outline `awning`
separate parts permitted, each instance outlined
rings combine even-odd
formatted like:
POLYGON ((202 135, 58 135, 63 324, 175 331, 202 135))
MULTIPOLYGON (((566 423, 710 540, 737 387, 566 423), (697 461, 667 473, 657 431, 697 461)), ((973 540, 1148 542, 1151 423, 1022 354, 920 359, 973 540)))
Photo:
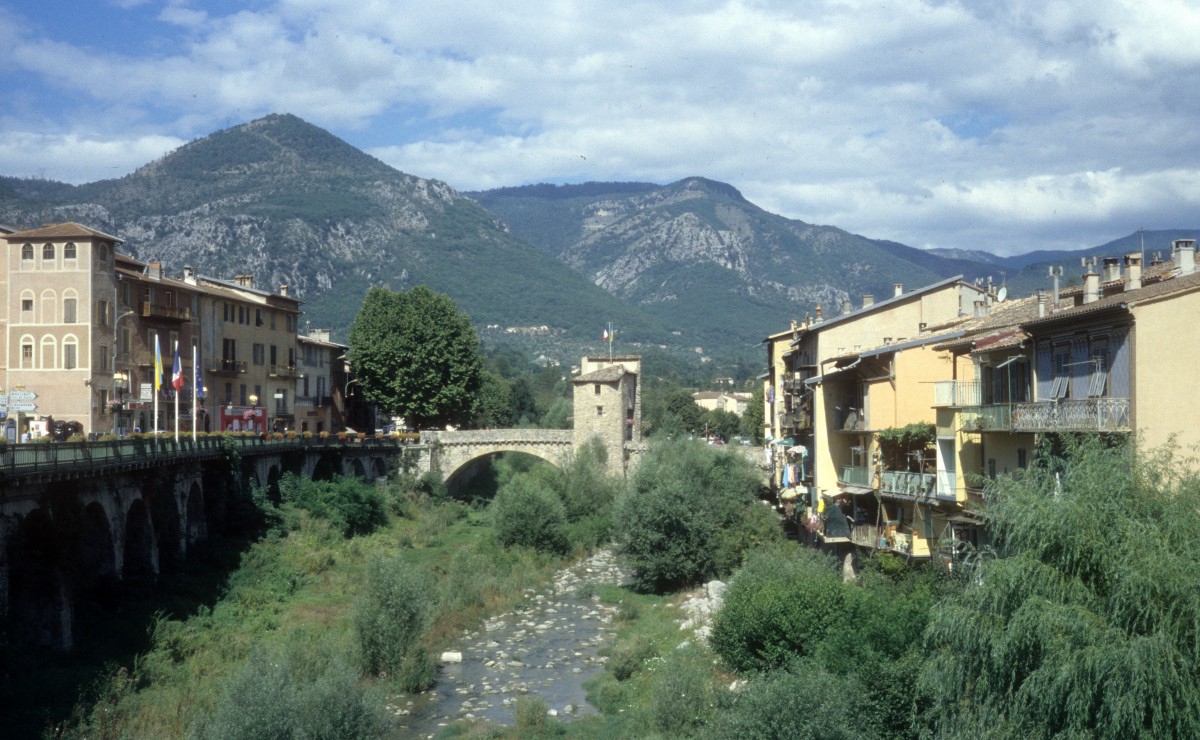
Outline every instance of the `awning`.
POLYGON ((782 445, 793 446, 795 443, 792 438, 782 438, 784 439, 775 440, 772 444, 778 445, 782 445))

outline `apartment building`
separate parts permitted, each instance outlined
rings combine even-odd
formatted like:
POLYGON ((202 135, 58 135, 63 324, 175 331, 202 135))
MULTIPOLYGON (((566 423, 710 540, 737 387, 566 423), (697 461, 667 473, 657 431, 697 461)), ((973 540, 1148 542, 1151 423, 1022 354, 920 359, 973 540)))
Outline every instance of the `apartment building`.
POLYGON ((122 240, 76 223, 63 223, 27 230, 0 228, 5 253, 0 272, 0 320, 4 335, 3 363, 0 372, 0 408, 6 436, 15 442, 30 430, 39 436, 47 430, 50 419, 72 423, 71 429, 88 435, 158 430, 205 431, 339 431, 346 424, 343 394, 334 389, 347 387, 344 346, 314 337, 309 345, 312 377, 305 376, 297 328, 302 306, 283 284, 276 292, 258 289, 247 274, 230 280, 201 276, 188 266, 178 278, 169 277, 156 259, 144 262, 117 251, 122 240), (177 347, 184 381, 178 392, 169 381, 177 347), (156 380, 156 346, 165 378, 156 380), (304 398, 302 419, 297 416, 297 396, 304 398))

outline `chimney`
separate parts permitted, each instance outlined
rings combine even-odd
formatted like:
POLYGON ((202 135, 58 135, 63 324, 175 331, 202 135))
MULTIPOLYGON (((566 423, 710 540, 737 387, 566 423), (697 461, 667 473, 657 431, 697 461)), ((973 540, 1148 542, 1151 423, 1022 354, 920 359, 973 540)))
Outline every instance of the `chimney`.
POLYGON ((864 308, 871 306, 874 302, 873 294, 863 294, 862 304, 864 308))
POLYGON ((1140 289, 1142 286, 1141 274, 1142 266, 1142 257, 1140 253, 1132 253, 1124 257, 1124 262, 1126 270, 1125 290, 1128 291, 1140 289))
POLYGON ((974 302, 974 318, 982 318, 988 316, 989 308, 987 301, 983 300, 978 300, 974 302))
POLYGON ((332 330, 327 328, 310 328, 308 333, 309 338, 325 342, 331 342, 332 330))
POLYGON ((197 283, 196 279, 195 268, 191 266, 184 266, 184 282, 190 285, 196 285, 197 283))
POLYGON ((1048 303, 1048 297, 1043 289, 1039 289, 1037 292, 1037 303, 1038 317, 1042 318, 1046 316, 1048 303))
POLYGON ((252 288, 254 280, 252 274, 234 275, 234 282, 241 287, 252 288))
POLYGON ((842 308, 843 308, 843 314, 848 314, 852 312, 853 308, 850 300, 848 298, 844 300, 842 308))
POLYGON ((289 286, 286 284, 281 284, 279 288, 279 296, 288 296, 289 286))
POLYGON ((1100 297, 1100 292, 1099 288, 1100 282, 1100 276, 1095 270, 1093 265, 1084 275, 1084 283, 1083 304, 1089 304, 1098 300, 1100 297))
POLYGON ((894 293, 894 297, 900 297, 903 293, 903 285, 899 283, 895 283, 893 286, 894 293))
POLYGON ((814 323, 820 323, 822 320, 822 308, 820 304, 815 305, 815 318, 814 323))
POLYGON ((156 260, 150 260, 147 265, 147 277, 152 280, 161 280, 162 274, 162 266, 160 261, 156 260))
POLYGON ((1121 272, 1120 259, 1113 257, 1109 258, 1104 258, 1103 265, 1102 282, 1108 283, 1117 281, 1121 279, 1121 272))
POLYGON ((1178 239, 1173 242, 1175 255, 1174 256, 1175 265, 1179 276, 1185 276, 1190 275, 1195 272, 1195 240, 1189 239, 1178 239))

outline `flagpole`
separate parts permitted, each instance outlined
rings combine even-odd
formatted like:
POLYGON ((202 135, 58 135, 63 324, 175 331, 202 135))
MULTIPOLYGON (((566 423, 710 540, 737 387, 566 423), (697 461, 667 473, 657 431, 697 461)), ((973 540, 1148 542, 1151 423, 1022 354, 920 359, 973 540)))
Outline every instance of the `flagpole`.
POLYGON ((156 332, 155 337, 154 401, 153 408, 153 428, 152 430, 155 452, 158 448, 159 397, 162 377, 161 350, 159 337, 156 332))
POLYGON ((198 349, 195 345, 193 348, 193 383, 192 406, 192 439, 195 443, 197 436, 197 395, 199 390, 200 376, 198 357, 198 349))
POLYGON ((176 386, 174 372, 178 368, 178 341, 176 341, 174 349, 174 355, 176 360, 173 366, 173 372, 172 385, 175 390, 174 397, 174 414, 175 418, 174 429, 174 434, 175 442, 178 443, 179 439, 179 398, 180 388, 176 386))

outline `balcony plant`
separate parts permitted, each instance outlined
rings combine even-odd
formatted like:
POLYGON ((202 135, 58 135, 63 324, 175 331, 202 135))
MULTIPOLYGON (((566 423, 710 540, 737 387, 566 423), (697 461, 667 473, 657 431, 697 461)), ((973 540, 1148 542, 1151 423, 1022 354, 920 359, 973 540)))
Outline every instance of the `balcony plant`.
POLYGON ((901 427, 892 427, 880 430, 875 435, 880 448, 882 466, 884 470, 893 470, 906 471, 910 470, 910 455, 918 452, 925 453, 923 459, 933 461, 935 457, 932 448, 936 435, 936 428, 934 424, 918 422, 901 427))

